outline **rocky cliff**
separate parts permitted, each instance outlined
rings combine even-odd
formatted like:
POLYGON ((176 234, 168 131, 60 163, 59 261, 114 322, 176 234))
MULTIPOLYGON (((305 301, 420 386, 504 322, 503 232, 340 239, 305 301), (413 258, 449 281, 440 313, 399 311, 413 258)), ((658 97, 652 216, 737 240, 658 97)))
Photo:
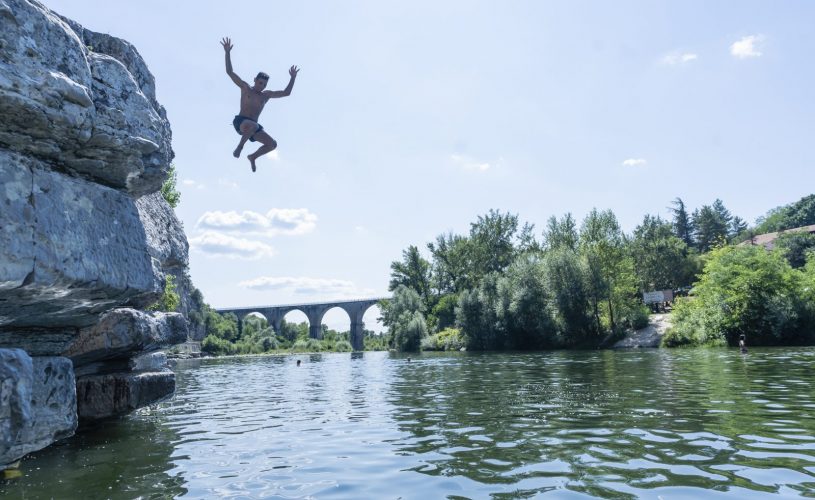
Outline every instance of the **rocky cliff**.
POLYGON ((159 349, 186 340, 188 324, 180 314, 148 313, 141 311, 161 295, 167 272, 182 277, 187 266, 187 242, 177 217, 158 193, 172 161, 171 133, 165 110, 156 101, 154 79, 134 47, 121 39, 94 32, 59 16, 35 0, 0 0, 0 263, 0 468, 75 431, 78 419, 95 419, 122 414, 173 394, 175 379, 159 349))

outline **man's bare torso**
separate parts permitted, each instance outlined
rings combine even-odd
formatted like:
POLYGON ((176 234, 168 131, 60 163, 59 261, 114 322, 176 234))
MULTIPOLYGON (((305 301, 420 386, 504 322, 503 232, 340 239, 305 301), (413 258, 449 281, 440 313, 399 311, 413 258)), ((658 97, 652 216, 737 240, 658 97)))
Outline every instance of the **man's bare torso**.
POLYGON ((254 90, 250 86, 241 90, 240 115, 251 119, 257 123, 259 116, 268 100, 262 93, 254 90))

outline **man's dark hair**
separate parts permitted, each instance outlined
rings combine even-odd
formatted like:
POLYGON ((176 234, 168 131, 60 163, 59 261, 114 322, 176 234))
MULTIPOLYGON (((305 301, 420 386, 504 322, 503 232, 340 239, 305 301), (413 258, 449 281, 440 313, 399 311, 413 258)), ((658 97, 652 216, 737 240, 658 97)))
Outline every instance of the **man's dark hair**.
POLYGON ((256 77, 256 79, 260 79, 267 80, 269 79, 269 77, 266 73, 262 72, 259 72, 256 77))

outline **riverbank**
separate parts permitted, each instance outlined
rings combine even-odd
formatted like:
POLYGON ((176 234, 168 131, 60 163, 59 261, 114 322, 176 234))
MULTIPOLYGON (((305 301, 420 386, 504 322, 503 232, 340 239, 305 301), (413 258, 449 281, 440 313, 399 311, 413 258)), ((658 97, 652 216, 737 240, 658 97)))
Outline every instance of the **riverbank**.
POLYGON ((671 313, 658 313, 649 315, 649 324, 645 327, 635 331, 613 345, 612 349, 639 348, 656 348, 660 347, 662 337, 671 326, 671 313))

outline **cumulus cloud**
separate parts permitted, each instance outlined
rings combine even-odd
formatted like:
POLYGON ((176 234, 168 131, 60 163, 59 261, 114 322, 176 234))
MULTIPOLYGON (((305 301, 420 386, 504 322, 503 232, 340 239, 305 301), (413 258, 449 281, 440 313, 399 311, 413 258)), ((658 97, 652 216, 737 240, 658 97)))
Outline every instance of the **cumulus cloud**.
POLYGON ((196 227, 205 230, 251 233, 269 237, 279 235, 301 235, 313 231, 316 226, 317 216, 305 208, 295 209, 289 209, 273 208, 265 214, 249 211, 238 212, 234 211, 223 212, 219 211, 205 212, 197 222, 196 227))
POLYGON ((647 163, 646 159, 640 158, 630 158, 623 161, 621 165, 628 167, 634 167, 645 166, 647 163))
POLYGON ((275 249, 271 246, 262 242, 235 237, 214 231, 207 231, 197 236, 189 239, 190 247, 194 250, 204 253, 211 256, 220 256, 230 258, 253 260, 265 257, 272 257, 275 253, 275 249))
POLYGON ((758 57, 762 55, 761 47, 765 39, 764 35, 748 35, 733 43, 730 47, 730 51, 733 56, 739 59, 742 59, 758 57))
POLYGON ((672 53, 665 55, 661 60, 662 63, 666 65, 678 65, 685 64, 698 59, 698 55, 694 53, 688 52, 672 52, 672 53))
POLYGON ((457 154, 453 154, 449 156, 453 163, 464 170, 469 171, 485 172, 491 168, 490 163, 485 162, 481 162, 465 156, 457 154))
POLYGON ((345 280, 304 277, 280 277, 265 276, 241 282, 239 286, 253 290, 261 291, 284 290, 290 293, 301 295, 316 295, 335 298, 356 298, 373 294, 373 290, 357 288, 353 282, 345 280))

